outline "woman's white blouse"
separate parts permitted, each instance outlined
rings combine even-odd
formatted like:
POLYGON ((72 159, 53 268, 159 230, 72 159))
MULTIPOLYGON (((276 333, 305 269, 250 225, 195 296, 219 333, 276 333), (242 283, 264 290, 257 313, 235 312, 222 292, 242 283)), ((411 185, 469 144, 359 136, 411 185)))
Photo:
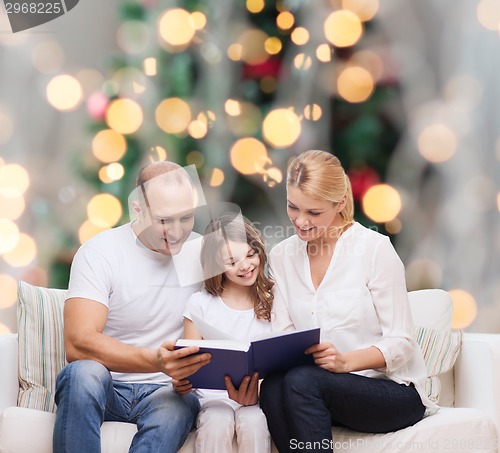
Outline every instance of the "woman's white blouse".
POLYGON ((331 342, 341 353, 373 346, 379 349, 385 358, 386 368, 379 370, 364 370, 355 373, 365 376, 390 379, 401 384, 414 384, 425 406, 432 408, 438 407, 428 399, 424 389, 426 370, 422 355, 414 338, 414 329, 409 305, 403 265, 388 237, 355 223, 341 235, 336 245, 331 261, 324 277, 317 289, 313 286, 305 241, 301 240, 295 235, 281 242, 272 249, 269 256, 270 272, 276 282, 272 321, 274 330, 299 330, 321 327, 321 341, 331 342))

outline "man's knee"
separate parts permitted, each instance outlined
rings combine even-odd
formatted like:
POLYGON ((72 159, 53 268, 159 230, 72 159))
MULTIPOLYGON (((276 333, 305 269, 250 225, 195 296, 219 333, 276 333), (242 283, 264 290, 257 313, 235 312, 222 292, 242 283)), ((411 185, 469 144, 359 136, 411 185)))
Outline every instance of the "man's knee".
POLYGON ((87 393, 93 393, 101 391, 108 385, 112 385, 112 379, 108 369, 98 362, 90 360, 79 360, 68 364, 58 375, 56 385, 56 391, 71 390, 87 393))

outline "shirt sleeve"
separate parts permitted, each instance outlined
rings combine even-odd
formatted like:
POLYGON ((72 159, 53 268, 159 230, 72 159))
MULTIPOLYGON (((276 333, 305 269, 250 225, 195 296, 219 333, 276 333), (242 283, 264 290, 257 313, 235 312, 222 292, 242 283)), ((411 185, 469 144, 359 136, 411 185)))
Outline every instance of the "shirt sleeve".
POLYGON ((77 252, 73 260, 71 267, 69 285, 66 300, 75 297, 93 300, 109 307, 109 298, 113 291, 113 274, 112 267, 109 262, 97 249, 83 245, 77 252))
POLYGON ((273 289, 274 296, 271 314, 271 325, 273 331, 287 331, 296 330, 289 313, 287 301, 287 293, 286 280, 280 271, 278 260, 274 255, 270 254, 269 259, 269 273, 275 282, 273 289))
POLYGON ((384 237, 377 245, 373 257, 370 280, 368 285, 379 320, 382 333, 382 339, 374 345, 380 350, 384 357, 387 366, 381 371, 392 372, 403 366, 411 359, 414 352, 413 337, 413 326, 406 287, 404 266, 388 238, 384 237))
POLYGON ((192 315, 198 316, 203 319, 203 313, 202 304, 203 298, 201 292, 197 292, 190 296, 186 304, 185 310, 183 314, 183 317, 192 321, 192 315))

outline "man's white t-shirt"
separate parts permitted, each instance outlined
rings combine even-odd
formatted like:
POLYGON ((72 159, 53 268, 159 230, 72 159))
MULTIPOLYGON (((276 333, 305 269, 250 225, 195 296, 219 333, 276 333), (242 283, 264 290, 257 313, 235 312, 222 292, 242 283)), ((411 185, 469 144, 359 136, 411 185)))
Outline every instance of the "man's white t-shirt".
MULTIPOLYGON (((79 297, 94 300, 108 307, 108 316, 103 333, 129 345, 151 348, 158 348, 166 339, 175 340, 183 336, 183 315, 187 301, 191 295, 200 288, 199 282, 181 288, 176 268, 171 257, 153 251, 144 246, 138 239, 129 223, 122 226, 100 233, 82 245, 76 254, 72 264, 67 299, 79 297)), ((172 379, 162 373, 124 373, 112 372, 113 380, 128 382, 166 383, 172 379)), ((187 273, 191 272, 194 267, 181 270, 187 273)), ((194 232, 189 240, 196 236, 194 232)))

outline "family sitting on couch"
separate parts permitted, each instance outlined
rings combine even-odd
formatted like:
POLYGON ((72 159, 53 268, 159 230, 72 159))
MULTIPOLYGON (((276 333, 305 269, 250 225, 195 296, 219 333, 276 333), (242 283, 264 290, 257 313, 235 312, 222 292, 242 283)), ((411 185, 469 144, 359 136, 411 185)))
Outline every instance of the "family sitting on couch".
POLYGON ((269 274, 265 273, 266 255, 262 240, 250 221, 226 215, 211 221, 201 242, 201 265, 204 275, 203 289, 198 282, 181 286, 180 274, 194 273, 196 266, 176 266, 176 256, 182 254, 186 243, 197 236, 193 231, 197 198, 193 182, 186 170, 171 162, 156 162, 143 167, 138 174, 133 205, 136 220, 99 234, 81 246, 74 258, 64 312, 64 337, 68 364, 58 375, 56 389, 57 414, 53 437, 54 452, 79 451, 83 444, 87 451, 100 451, 100 426, 105 421, 124 421, 138 425, 129 451, 137 452, 178 452, 192 428, 197 427, 196 451, 211 452, 232 451, 232 440, 235 432, 239 451, 270 452, 272 439, 279 451, 332 451, 332 427, 340 426, 363 432, 383 433, 404 429, 439 409, 425 391, 426 368, 414 334, 402 263, 388 238, 355 222, 350 181, 337 158, 325 151, 306 151, 293 159, 287 173, 287 212, 296 234, 274 247, 269 256, 269 274), (259 375, 248 376, 238 388, 227 378, 227 391, 193 390, 188 377, 210 362, 210 354, 198 354, 198 347, 174 349, 176 338, 202 338, 192 321, 193 313, 233 337, 246 340, 263 331, 321 328, 321 342, 303 351, 313 357, 315 365, 298 367, 265 377, 259 390, 259 375))

